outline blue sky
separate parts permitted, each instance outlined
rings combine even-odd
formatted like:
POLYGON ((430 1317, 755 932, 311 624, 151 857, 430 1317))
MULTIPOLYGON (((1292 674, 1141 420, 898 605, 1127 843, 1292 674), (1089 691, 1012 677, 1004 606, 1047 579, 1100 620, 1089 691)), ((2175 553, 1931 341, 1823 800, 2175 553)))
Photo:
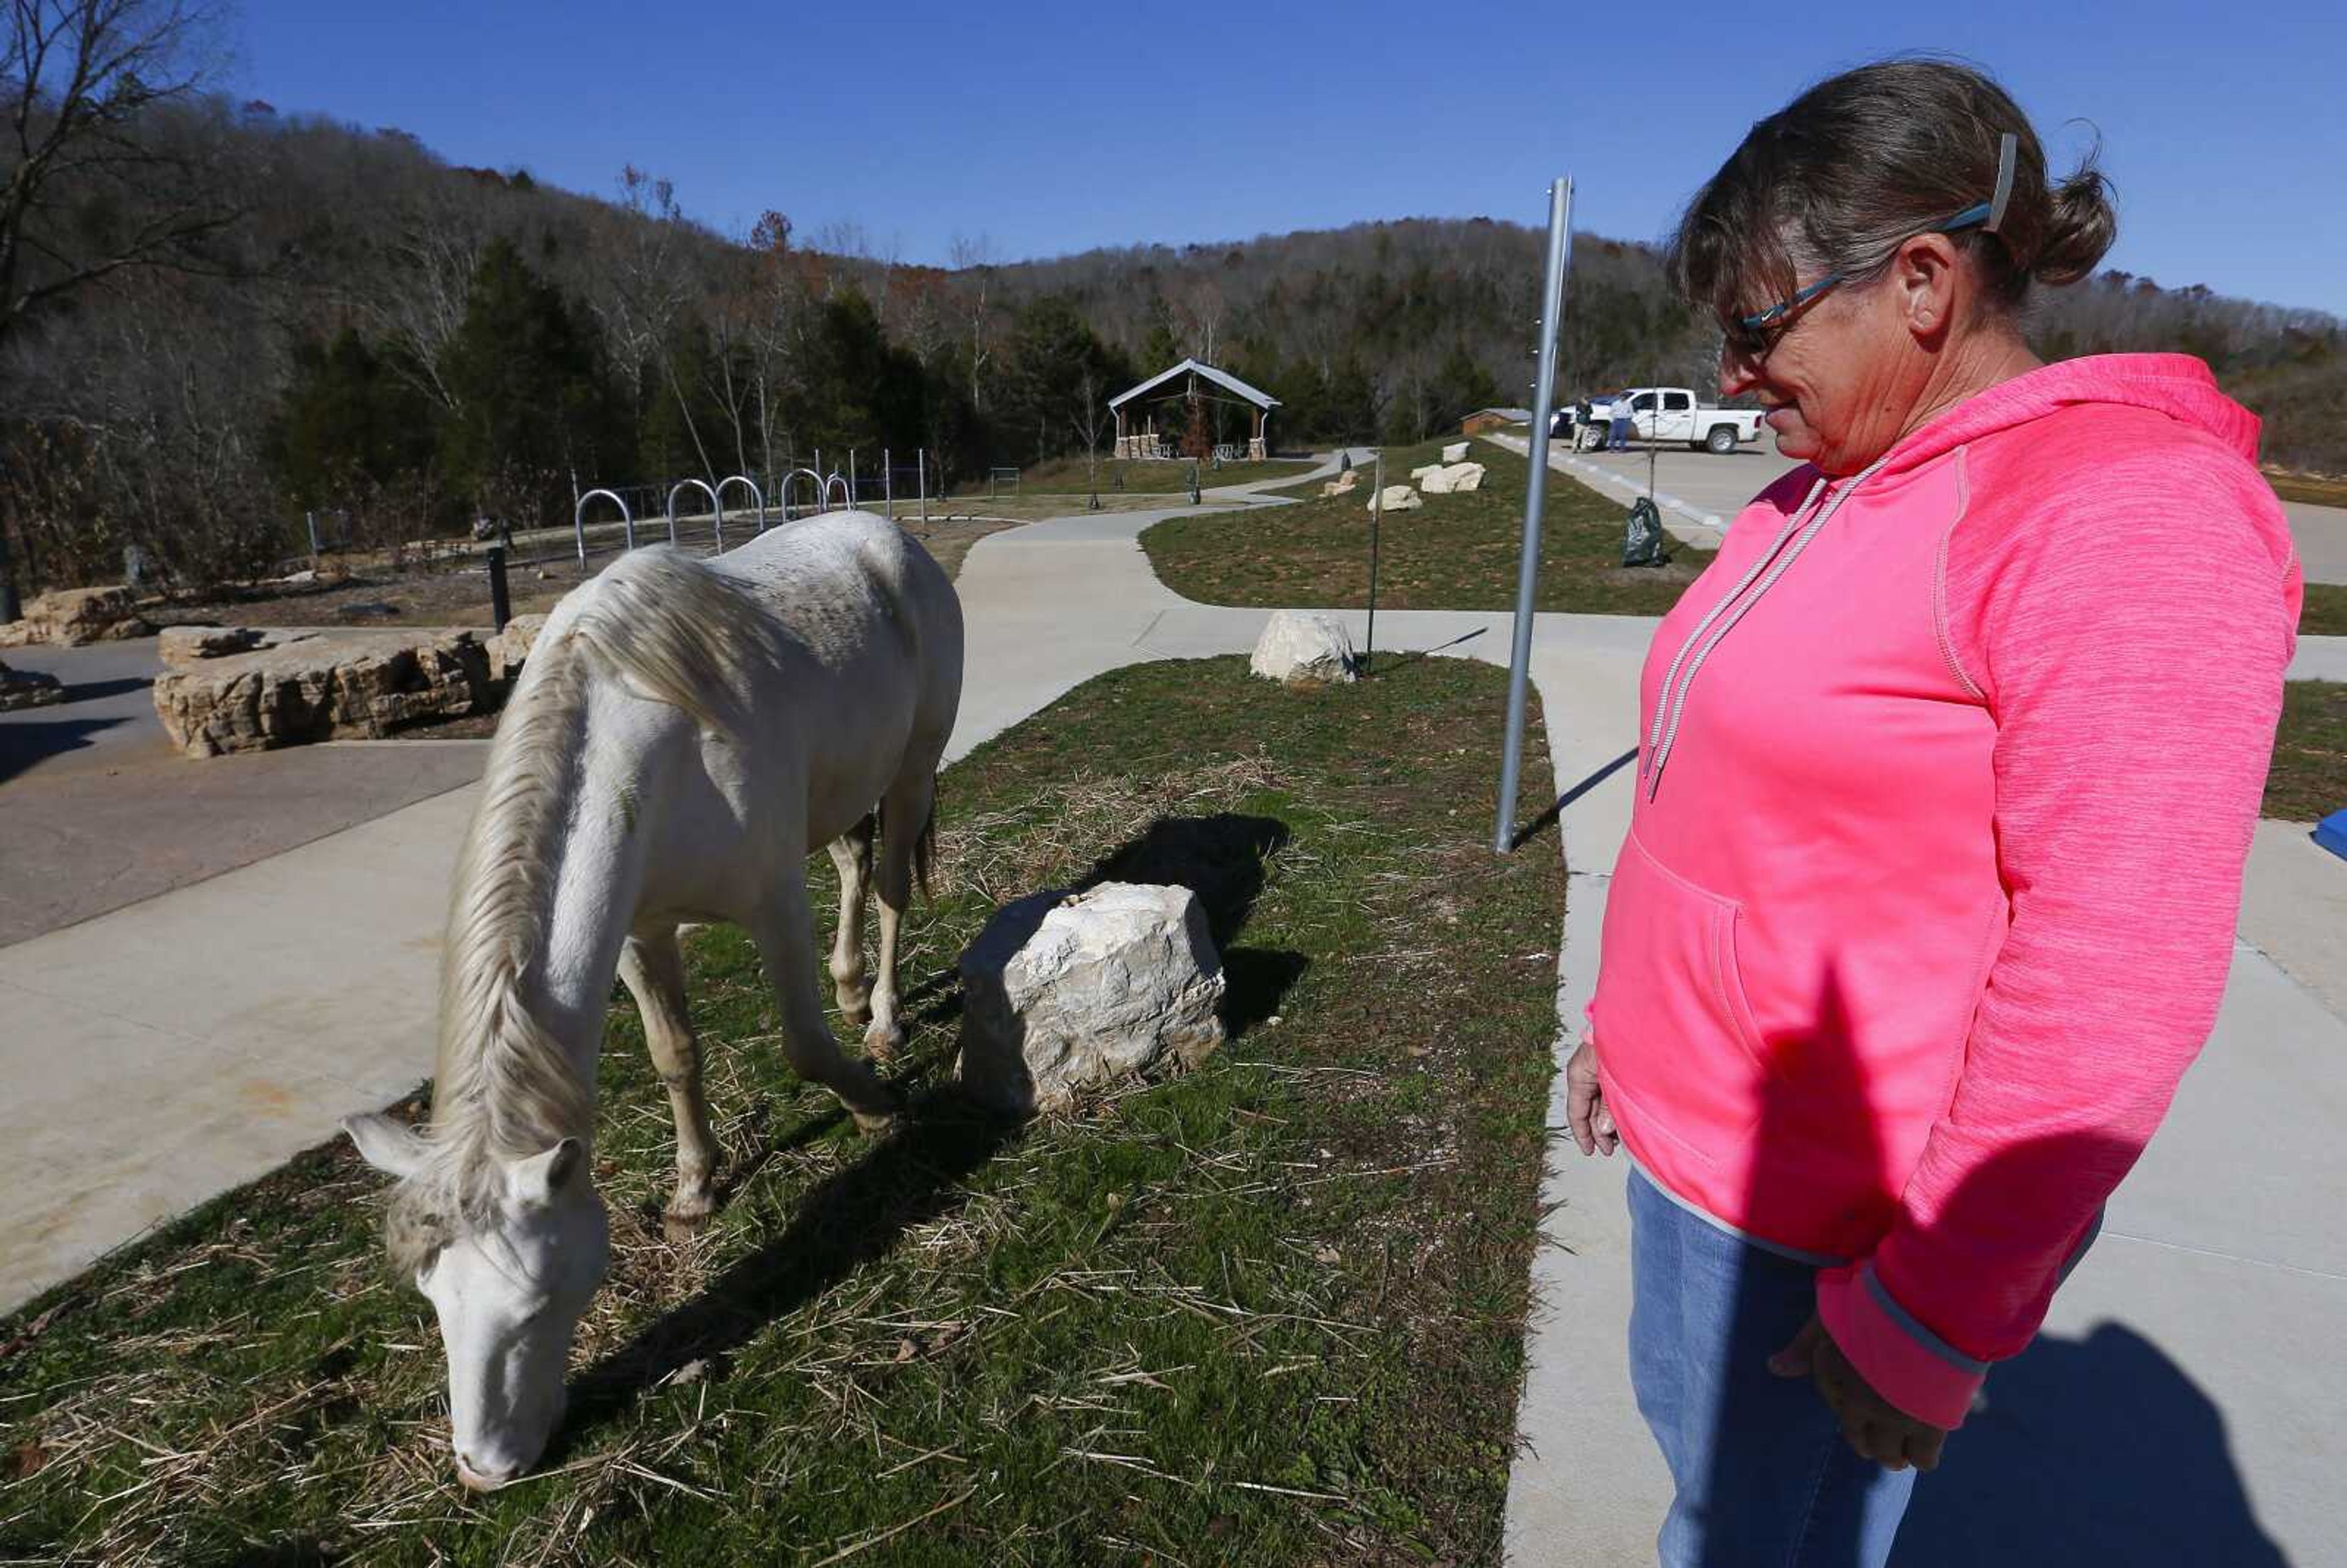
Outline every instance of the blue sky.
POLYGON ((2347 314, 2347 6, 2274 0, 2253 5, 1988 4, 1932 7, 1570 4, 1517 8, 1311 3, 1134 8, 1104 4, 836 5, 712 0, 692 5, 426 0, 354 6, 308 0, 247 0, 234 90, 292 110, 411 130, 452 162, 526 168, 564 187, 607 195, 625 162, 671 177, 688 212, 729 233, 776 207, 807 237, 835 221, 860 224, 876 251, 943 262, 955 237, 985 238, 999 259, 1063 253, 1102 244, 1222 240, 1383 217, 1486 215, 1543 223, 1548 179, 1575 176, 1577 231, 1655 239, 1748 126, 1817 77, 1890 52, 1942 48, 1989 66, 2013 89, 2065 167, 2098 128, 2121 204, 2122 236, 2109 263, 2160 281, 2347 314), (1195 16, 1186 31, 1153 17, 1195 16))

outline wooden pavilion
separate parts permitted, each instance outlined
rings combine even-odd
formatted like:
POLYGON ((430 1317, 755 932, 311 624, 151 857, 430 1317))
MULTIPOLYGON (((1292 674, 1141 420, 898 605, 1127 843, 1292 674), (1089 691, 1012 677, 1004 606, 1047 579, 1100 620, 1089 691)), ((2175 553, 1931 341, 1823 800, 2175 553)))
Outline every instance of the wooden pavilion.
MULTIPOLYGON (((1184 361, 1110 399, 1109 405, 1116 419, 1115 457, 1122 459, 1148 459, 1179 456, 1180 434, 1160 435, 1155 412, 1168 404, 1180 404, 1193 413, 1204 402, 1247 407, 1251 415, 1251 433, 1245 456, 1258 460, 1267 457, 1267 415, 1280 401, 1223 370, 1186 357, 1184 361)), ((1183 428, 1189 428, 1191 415, 1185 412, 1183 428)))

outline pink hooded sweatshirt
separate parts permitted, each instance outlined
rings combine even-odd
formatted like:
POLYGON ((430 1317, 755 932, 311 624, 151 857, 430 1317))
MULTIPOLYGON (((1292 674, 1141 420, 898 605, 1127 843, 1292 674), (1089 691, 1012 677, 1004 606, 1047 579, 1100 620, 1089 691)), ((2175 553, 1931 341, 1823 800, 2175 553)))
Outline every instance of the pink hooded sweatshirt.
POLYGON ((1837 482, 1805 466, 1739 515, 1714 562, 1662 623, 1645 665, 1636 807, 1607 896, 1601 970, 1589 1014, 1605 1102, 1633 1157, 1668 1195, 1758 1243, 1819 1264, 1819 1313, 1835 1342, 1876 1390, 1909 1414, 1946 1428, 1960 1424, 1989 1364, 2023 1349, 2212 1027, 2229 968, 2244 864, 2261 795, 2301 602, 2301 576, 2282 511, 2252 464, 2259 425, 2187 356, 2124 354, 2054 364, 1972 397, 1911 434, 1866 472, 1837 482))

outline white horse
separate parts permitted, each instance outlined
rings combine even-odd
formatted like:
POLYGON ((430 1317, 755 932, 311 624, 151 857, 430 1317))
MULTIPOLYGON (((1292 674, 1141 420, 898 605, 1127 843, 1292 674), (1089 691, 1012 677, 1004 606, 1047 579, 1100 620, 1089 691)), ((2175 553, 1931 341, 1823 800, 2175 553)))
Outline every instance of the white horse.
POLYGON ((685 999, 678 923, 720 918, 747 928, 778 996, 786 1058, 799 1073, 833 1090, 867 1132, 888 1124, 896 1101, 869 1066, 837 1049, 814 976, 816 935, 804 873, 812 848, 829 843, 844 886, 830 970, 843 1010, 883 1061, 900 1045, 897 948, 917 858, 926 869, 937 771, 958 708, 964 648, 958 600, 938 563, 885 518, 849 511, 777 529, 707 563, 661 548, 628 555, 562 601, 537 641, 498 731, 455 880, 443 961, 436 1092, 428 1134, 373 1115, 344 1123, 366 1160, 399 1179, 385 1225, 390 1255, 435 1305, 446 1350, 455 1460, 460 1480, 479 1490, 505 1483, 537 1461, 561 1416, 567 1358, 578 1321, 609 1266, 608 1218, 590 1175, 596 1063, 614 969, 633 994, 676 1121, 678 1180, 669 1220, 687 1226, 708 1216, 717 1154, 685 999), (877 826, 881 947, 876 984, 866 986, 860 927, 877 826))

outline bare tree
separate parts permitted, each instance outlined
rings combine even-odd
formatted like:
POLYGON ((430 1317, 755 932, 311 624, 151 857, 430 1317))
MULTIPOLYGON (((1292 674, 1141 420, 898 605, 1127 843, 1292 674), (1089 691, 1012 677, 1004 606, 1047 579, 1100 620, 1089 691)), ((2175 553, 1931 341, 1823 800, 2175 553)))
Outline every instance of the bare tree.
POLYGON ((691 292, 681 264, 685 221, 675 200, 673 182, 628 165, 620 179, 620 206, 640 220, 629 226, 628 245, 604 310, 608 339, 640 382, 646 366, 657 369, 673 396, 706 478, 718 477, 674 362, 671 333, 688 308, 691 292))
POLYGON ((133 267, 202 265, 201 243, 240 216, 200 168, 193 149, 169 148, 151 135, 150 112, 198 93, 214 64, 206 48, 216 20, 208 10, 171 0, 8 0, 10 32, 0 63, 0 84, 9 120, 8 172, 0 194, 0 343, 30 318, 100 279, 133 267))
POLYGON ((957 235, 950 243, 949 257, 961 284, 970 346, 969 360, 971 408, 981 411, 985 405, 982 394, 985 368, 994 351, 994 324, 989 309, 994 266, 990 243, 984 236, 973 241, 957 235))
POLYGON ((1070 406, 1071 431, 1082 445, 1086 455, 1091 497, 1088 509, 1099 509, 1101 505, 1098 479, 1101 436, 1110 424, 1110 415, 1103 401, 1107 391, 1099 366, 1087 355, 1071 389, 1073 395, 1070 406))
MULTIPOLYGON (((153 135, 157 112, 193 97, 213 69, 211 12, 179 0, 8 0, 9 32, 0 66, 10 136, 5 187, 0 185, 0 348, 32 323, 97 282, 133 269, 204 265, 203 243, 240 216, 204 167, 200 143, 174 145, 153 135)), ((4 521, 0 521, 0 620, 15 620, 19 609, 4 521)))

